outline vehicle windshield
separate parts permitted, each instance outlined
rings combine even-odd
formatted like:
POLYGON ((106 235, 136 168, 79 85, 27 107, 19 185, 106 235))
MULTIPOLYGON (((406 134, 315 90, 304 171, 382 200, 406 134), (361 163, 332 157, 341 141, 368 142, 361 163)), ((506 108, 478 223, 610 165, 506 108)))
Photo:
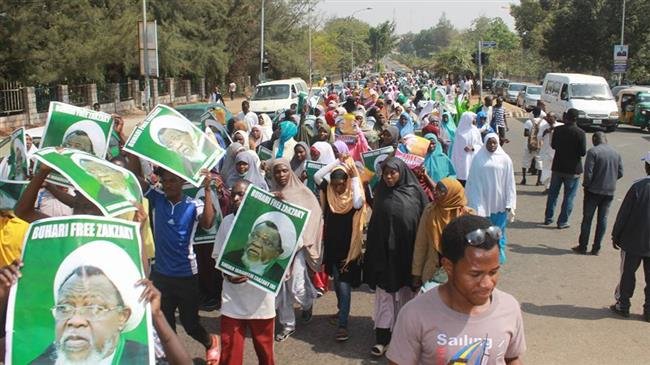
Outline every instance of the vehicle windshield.
POLYGON ((638 94, 636 100, 636 102, 650 102, 650 94, 638 94))
POLYGON ((255 93, 251 99, 252 100, 270 100, 285 99, 289 98, 289 93, 290 87, 286 84, 281 84, 277 85, 271 85, 257 86, 255 93))
POLYGON ((570 92, 571 98, 577 99, 598 100, 609 100, 613 99, 612 95, 610 90, 606 84, 570 84, 570 92))
POLYGON ((526 85, 520 84, 510 84, 508 88, 509 91, 514 91, 518 92, 524 90, 526 87, 526 85))
POLYGON ((527 90, 527 94, 534 95, 540 95, 541 93, 542 87, 540 86, 536 87, 528 87, 527 90))
POLYGON ((177 111, 185 117, 192 122, 199 122, 200 118, 205 112, 205 110, 201 109, 182 109, 177 111))

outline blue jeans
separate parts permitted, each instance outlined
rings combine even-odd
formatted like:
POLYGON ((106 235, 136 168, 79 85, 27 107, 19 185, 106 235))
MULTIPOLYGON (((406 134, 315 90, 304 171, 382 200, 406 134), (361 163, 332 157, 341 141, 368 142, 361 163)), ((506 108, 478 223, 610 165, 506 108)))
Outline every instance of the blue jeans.
POLYGON ((545 216, 545 223, 549 223, 553 222, 554 211, 561 186, 564 185, 564 192, 560 215, 559 216, 557 222, 558 226, 566 225, 572 212, 574 199, 578 189, 580 177, 573 177, 561 176, 554 172, 553 171, 551 178, 546 207, 545 216))
POLYGON ((587 249, 592 222, 596 209, 598 210, 596 228, 594 240, 592 248, 593 251, 600 251, 602 240, 606 231, 608 210, 613 199, 613 196, 597 194, 585 190, 584 193, 583 214, 583 218, 581 226, 581 232, 579 238, 579 245, 581 249, 585 250, 587 249))
POLYGON ((352 289, 350 283, 344 282, 340 280, 340 276, 339 269, 335 263, 331 268, 331 272, 333 277, 334 283, 335 292, 337 297, 338 319, 338 328, 347 328, 348 324, 348 320, 350 311, 351 301, 351 293, 352 289))

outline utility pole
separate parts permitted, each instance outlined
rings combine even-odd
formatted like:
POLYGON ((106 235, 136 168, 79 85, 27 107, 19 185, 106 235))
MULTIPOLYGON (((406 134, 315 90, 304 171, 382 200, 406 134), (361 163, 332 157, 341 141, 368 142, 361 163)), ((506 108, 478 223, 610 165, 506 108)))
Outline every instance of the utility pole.
MULTIPOLYGON (((624 34, 625 20, 626 4, 626 0, 623 0, 622 5, 622 11, 621 28, 620 45, 624 45, 624 34)), ((623 76, 623 72, 622 71, 619 75, 618 85, 620 86, 622 83, 623 76)))
POLYGON ((262 82, 263 72, 264 49, 264 34, 265 12, 265 0, 262 0, 261 15, 261 34, 260 55, 260 66, 259 81, 262 82))
POLYGON ((479 76, 479 80, 480 84, 479 89, 479 102, 482 102, 483 98, 483 91, 482 93, 483 85, 483 73, 482 56, 481 51, 482 53, 482 42, 483 41, 479 40, 478 45, 478 58, 479 76))
POLYGON ((147 25, 147 21, 146 0, 142 0, 143 16, 143 49, 144 53, 143 57, 145 78, 144 77, 145 83, 144 89, 145 97, 145 112, 149 113, 150 105, 150 88, 149 77, 150 69, 149 71, 148 52, 148 40, 147 25))

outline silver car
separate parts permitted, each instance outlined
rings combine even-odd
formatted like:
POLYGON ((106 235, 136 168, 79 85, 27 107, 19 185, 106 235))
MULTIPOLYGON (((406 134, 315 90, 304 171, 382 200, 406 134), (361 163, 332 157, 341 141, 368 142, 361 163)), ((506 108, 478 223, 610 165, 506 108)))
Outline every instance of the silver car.
POLYGON ((506 91, 505 100, 510 103, 512 104, 516 104, 519 93, 525 89, 527 85, 523 83, 510 82, 506 91))
POLYGON ((538 85, 527 85, 525 89, 520 92, 517 99, 517 106, 524 109, 528 111, 532 110, 537 104, 537 103, 541 98, 542 86, 538 85))

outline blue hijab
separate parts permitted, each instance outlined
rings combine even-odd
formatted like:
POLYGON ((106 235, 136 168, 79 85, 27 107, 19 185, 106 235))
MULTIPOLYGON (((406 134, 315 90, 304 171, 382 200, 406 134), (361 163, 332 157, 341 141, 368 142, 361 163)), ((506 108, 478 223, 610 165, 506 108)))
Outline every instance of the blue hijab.
POLYGON ((438 182, 446 177, 456 178, 456 174, 455 170, 449 157, 443 153, 442 147, 434 133, 429 133, 424 136, 427 140, 435 142, 435 147, 433 151, 427 153, 424 162, 424 166, 427 173, 433 181, 438 182))
POLYGON ((397 129, 398 127, 400 137, 402 137, 409 134, 413 134, 414 132, 414 123, 410 115, 406 112, 402 112, 402 113, 399 118, 404 117, 406 118, 406 124, 402 125, 400 121, 397 124, 397 129))
POLYGON ((444 112, 442 116, 447 115, 447 118, 448 122, 446 123, 442 122, 440 123, 441 127, 445 128, 446 131, 450 139, 450 144, 448 148, 448 153, 446 155, 451 156, 452 149, 455 138, 456 129, 456 125, 452 116, 450 112, 444 112))
POLYGON ((276 154, 276 158, 279 158, 283 156, 285 143, 295 136, 298 131, 297 126, 294 122, 290 121, 285 121, 280 123, 280 127, 281 133, 279 138, 278 149, 276 154))

